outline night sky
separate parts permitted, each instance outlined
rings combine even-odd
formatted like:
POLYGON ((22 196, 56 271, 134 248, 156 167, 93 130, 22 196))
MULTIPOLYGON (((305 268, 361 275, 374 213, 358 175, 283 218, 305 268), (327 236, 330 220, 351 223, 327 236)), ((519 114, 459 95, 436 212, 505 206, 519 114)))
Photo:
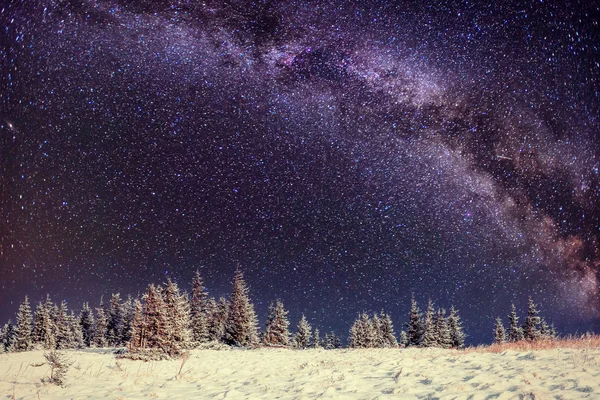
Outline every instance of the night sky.
POLYGON ((600 328, 600 7, 596 1, 463 2, 379 1, 305 1, 12 0, 0 4, 0 322, 12 317, 26 293, 36 302, 49 294, 77 309, 85 299, 96 305, 113 292, 138 294, 151 282, 160 283, 171 277, 187 290, 198 268, 212 296, 228 296, 236 264, 244 270, 262 325, 269 302, 281 297, 295 326, 302 312, 322 331, 334 329, 345 336, 357 312, 387 310, 398 332, 406 321, 412 293, 423 308, 428 298, 443 307, 458 307, 471 343, 491 341, 494 317, 507 315, 512 301, 523 312, 529 295, 542 306, 543 315, 565 334, 600 328))

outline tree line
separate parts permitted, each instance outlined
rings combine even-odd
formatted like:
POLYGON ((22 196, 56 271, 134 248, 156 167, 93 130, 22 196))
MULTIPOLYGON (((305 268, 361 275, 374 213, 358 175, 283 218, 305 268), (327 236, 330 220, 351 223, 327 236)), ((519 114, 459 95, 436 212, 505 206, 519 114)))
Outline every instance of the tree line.
MULTIPOLYGON (((40 348, 49 350, 91 347, 125 347, 129 357, 174 357, 188 349, 219 344, 242 347, 266 346, 302 349, 311 348, 335 349, 342 347, 341 338, 332 331, 322 336, 318 328, 313 328, 304 315, 297 324, 295 332, 291 334, 288 313, 281 301, 277 300, 270 305, 265 330, 260 332, 258 321, 242 272, 237 269, 234 276, 232 293, 228 298, 210 298, 198 271, 193 277, 191 294, 181 291, 176 283, 168 279, 164 285, 150 284, 141 298, 121 298, 120 294, 113 294, 106 305, 102 300, 94 310, 85 302, 78 315, 68 309, 66 301, 56 304, 47 296, 45 302, 39 302, 33 313, 28 297, 20 304, 15 324, 7 323, 0 331, 0 350, 17 352, 40 348)), ((366 313, 359 314, 349 330, 348 348, 436 347, 443 348, 463 348, 466 336, 457 310, 452 306, 447 316, 444 308, 435 308, 431 299, 424 315, 420 310, 413 296, 407 324, 397 340, 391 316, 383 311, 370 316, 366 313)), ((530 308, 524 327, 518 327, 518 318, 514 309, 509 318, 511 325, 507 334, 498 320, 495 329, 496 341, 533 339, 557 334, 540 319, 535 305, 530 301, 530 308)))

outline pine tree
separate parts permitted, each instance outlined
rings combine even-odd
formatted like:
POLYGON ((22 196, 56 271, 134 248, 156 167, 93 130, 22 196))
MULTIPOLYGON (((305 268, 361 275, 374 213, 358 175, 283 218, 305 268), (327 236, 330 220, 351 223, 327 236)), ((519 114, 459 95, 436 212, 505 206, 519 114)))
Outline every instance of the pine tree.
POLYGON ((119 292, 115 294, 112 294, 111 299, 109 303, 107 329, 107 336, 108 345, 115 347, 121 345, 122 332, 124 319, 123 316, 123 311, 119 292))
POLYGON ((458 315, 458 311, 452 305, 448 319, 448 324, 450 332, 451 344, 452 342, 452 348, 457 348, 459 349, 464 348, 466 335, 464 333, 460 316, 458 315))
POLYGON ((305 349, 309 347, 311 342, 312 336, 312 328, 306 319, 304 313, 301 319, 298 324, 296 333, 294 337, 294 346, 299 349, 305 349))
POLYGON ((209 340, 212 341, 224 342, 227 321, 229 317, 229 303, 226 298, 220 297, 218 304, 212 296, 208 302, 207 310, 209 333, 209 340))
POLYGON ((434 347, 438 345, 437 336, 436 338, 435 331, 434 316, 435 310, 433 304, 433 302, 429 299, 427 311, 425 317, 425 328, 423 337, 423 341, 422 343, 423 347, 434 347))
POLYGON ((324 342, 324 348, 327 350, 337 349, 341 347, 341 343, 333 331, 325 335, 324 342))
POLYGON ((238 269, 235 274, 233 291, 229 307, 229 313, 226 326, 225 343, 236 346, 255 346, 258 342, 258 323, 253 304, 250 301, 247 286, 243 278, 242 272, 238 269))
POLYGON ((422 315, 413 296, 411 300, 411 309, 409 315, 408 330, 406 346, 421 346, 423 343, 425 330, 424 323, 422 319, 422 315))
POLYGON ((1 344, 4 352, 10 352, 13 347, 13 343, 15 339, 16 331, 15 327, 9 319, 2 329, 2 342, 1 344))
POLYGON ((380 333, 383 339, 383 347, 388 347, 394 348, 398 346, 397 339, 396 339, 392 321, 390 316, 382 311, 380 314, 380 333))
POLYGON ((528 310, 527 315, 523 328, 523 333, 524 339, 532 341, 539 339, 540 334, 538 328, 538 326, 540 323, 539 311, 536 306, 531 297, 529 297, 528 304, 528 310))
POLYGON ((70 329, 71 345, 72 348, 76 348, 78 349, 84 347, 84 343, 83 330, 80 321, 80 319, 76 317, 74 311, 71 312, 68 318, 69 326, 70 329))
POLYGON ((142 303, 137 298, 133 301, 132 310, 132 318, 130 338, 127 344, 128 350, 133 353, 141 349, 144 342, 145 330, 145 323, 142 303))
POLYGON ((354 348, 369 348, 374 347, 375 341, 375 335, 372 321, 367 314, 363 312, 357 318, 350 329, 348 341, 349 347, 354 348))
POLYGON ((106 314, 103 302, 101 298, 100 306, 96 308, 96 321, 93 338, 92 344, 96 347, 102 348, 107 346, 107 342, 108 318, 106 314))
POLYGON ((288 313, 284 308, 283 303, 278 299, 275 304, 271 304, 269 310, 269 314, 267 322, 266 329, 263 341, 265 345, 272 346, 289 346, 289 322, 287 317, 288 313))
POLYGON ((402 330, 400 333, 400 346, 404 347, 408 347, 409 346, 408 335, 406 331, 402 330))
POLYGON ((159 286, 157 287, 151 284, 148 288, 145 298, 144 317, 145 322, 143 340, 141 348, 146 349, 159 349, 166 354, 170 353, 168 327, 166 312, 166 307, 162 293, 162 288, 159 286))
POLYGON ((122 304, 123 318, 123 326, 121 332, 121 336, 120 341, 121 345, 125 345, 130 341, 131 337, 132 325, 134 316, 134 312, 133 299, 129 294, 127 300, 122 304))
POLYGON ((495 333, 494 342, 500 344, 500 343, 504 343, 506 340, 506 332, 501 318, 497 317, 494 331, 495 333))
POLYGON ((208 294, 198 271, 197 270, 192 283, 191 315, 191 322, 192 338, 195 342, 202 343, 208 342, 211 338, 209 333, 208 302, 208 294))
POLYGON ((48 295, 47 295, 45 303, 38 303, 36 309, 34 321, 33 340, 34 343, 39 344, 45 349, 52 350, 56 348, 56 327, 51 313, 52 313, 53 304, 48 295))
POLYGON ((545 320, 546 319, 541 318, 540 328, 539 332, 540 336, 541 337, 546 339, 551 338, 551 328, 545 320))
POLYGON ((381 348, 385 347, 385 341, 382 330, 382 322, 380 316, 375 312, 371 320, 372 332, 372 340, 371 347, 377 348, 381 348))
POLYGON ((518 322, 519 318, 517 314, 515 305, 513 303, 511 306, 511 312, 508 316, 509 321, 510 325, 509 326, 508 341, 512 342, 516 342, 522 339, 522 331, 519 327, 518 322))
POLYGON ((32 331, 32 313, 28 297, 26 295, 23 302, 19 307, 17 318, 17 325, 15 331, 14 339, 12 343, 11 350, 17 352, 30 350, 33 348, 32 331))
POLYGON ((84 346, 89 347, 91 346, 94 334, 94 318, 93 313, 89 306, 90 305, 86 302, 84 302, 79 317, 79 321, 82 329, 82 333, 84 346))
POLYGON ((434 320, 435 330, 435 335, 437 339, 437 346, 443 348, 451 348, 453 343, 449 326, 448 320, 445 316, 446 311, 443 309, 438 309, 434 320))
POLYGON ((68 315, 68 309, 67 304, 65 300, 62 300, 60 308, 55 307, 53 312, 54 314, 54 322, 56 329, 56 349, 66 349, 71 348, 73 344, 69 322, 68 315))
POLYGON ((314 334, 313 337, 313 346, 316 350, 317 349, 322 347, 321 343, 320 332, 318 328, 315 328, 314 334))
POLYGON ((169 348, 169 355, 174 356, 178 355, 185 349, 190 348, 191 337, 191 333, 189 329, 190 321, 190 311, 189 302, 186 294, 181 294, 176 283, 169 279, 163 292, 163 296, 165 304, 166 318, 167 341, 169 348))

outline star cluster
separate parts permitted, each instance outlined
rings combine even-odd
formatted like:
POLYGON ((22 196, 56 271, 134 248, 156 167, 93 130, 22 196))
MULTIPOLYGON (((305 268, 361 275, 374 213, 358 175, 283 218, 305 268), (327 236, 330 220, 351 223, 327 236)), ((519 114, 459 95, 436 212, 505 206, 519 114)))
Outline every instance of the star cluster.
POLYGON ((429 297, 443 306, 457 305, 473 342, 489 340, 494 317, 506 314, 512 301, 522 308, 530 294, 561 330, 571 332, 600 328, 600 7, 589 1, 569 6, 557 1, 491 2, 452 1, 440 4, 416 2, 256 1, 35 0, 7 2, 0 10, 2 31, 0 57, 0 211, 0 260, 2 317, 9 318, 26 292, 36 300, 49 292, 74 304, 116 291, 135 294, 168 275, 185 284, 199 267, 212 295, 226 295, 235 265, 242 265, 261 314, 269 302, 280 297, 296 319, 303 311, 324 328, 346 332, 357 311, 386 309, 400 326, 405 320, 411 293, 422 303, 429 297))

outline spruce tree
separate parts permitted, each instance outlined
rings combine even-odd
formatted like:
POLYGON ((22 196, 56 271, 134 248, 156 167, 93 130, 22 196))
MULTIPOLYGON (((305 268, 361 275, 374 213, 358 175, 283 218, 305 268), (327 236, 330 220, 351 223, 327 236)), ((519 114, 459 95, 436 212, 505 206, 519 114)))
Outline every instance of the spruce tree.
POLYGON ((363 312, 357 318, 350 329, 348 341, 349 347, 354 348, 369 348, 374 347, 375 343, 375 335, 372 321, 369 317, 368 314, 363 312))
POLYGON ((313 337, 313 346, 316 350, 317 349, 322 347, 321 343, 320 332, 318 328, 315 328, 314 334, 313 337))
POLYGON ((11 320, 9 320, 2 329, 2 340, 1 344, 4 352, 9 352, 12 348, 16 333, 15 330, 15 326, 13 325, 11 320))
POLYGON ((375 312, 371 320, 372 334, 372 340, 371 347, 377 348, 381 348, 385 347, 385 341, 382 330, 382 322, 380 316, 375 312))
POLYGON ((221 297, 217 303, 214 298, 211 297, 208 302, 207 310, 209 333, 209 340, 214 341, 225 342, 225 337, 226 326, 229 316, 229 304, 228 300, 222 297, 221 297))
POLYGON ((435 330, 435 335, 437 339, 437 346, 443 348, 451 348, 453 344, 449 325, 448 320, 445 315, 446 311, 443 309, 438 309, 434 320, 435 330))
POLYGON ((33 349, 32 330, 32 313, 28 297, 26 295, 23 302, 19 307, 17 318, 17 323, 13 343, 12 341, 11 351, 19 352, 33 349))
POLYGON ((540 326, 539 333, 540 338, 544 338, 545 339, 549 337, 550 331, 550 327, 547 323, 544 318, 541 318, 540 322, 540 326))
POLYGON ((108 321, 108 317, 106 314, 103 302, 101 298, 100 306, 96 308, 96 322, 95 324, 92 343, 94 347, 102 348, 107 346, 107 337, 108 321))
POLYGON ((304 313, 301 319, 298 324, 296 333, 294 337, 294 346, 299 349, 305 349, 309 347, 311 342, 312 336, 312 328, 306 319, 304 313))
POLYGON ((408 335, 406 331, 402 330, 400 333, 400 343, 399 341, 400 346, 404 347, 408 347, 409 345, 408 335))
POLYGON ((287 317, 288 313, 284 308, 283 303, 278 299, 275 304, 271 304, 269 310, 269 314, 263 341, 266 346, 289 346, 289 322, 287 317))
POLYGON ((497 316, 494 332, 495 332, 494 343, 499 343, 497 344, 504 343, 506 340, 506 332, 501 318, 497 316))
POLYGON ((528 304, 528 310, 527 315, 523 328, 523 335, 524 339, 532 341, 538 339, 540 335, 538 327, 540 323, 539 311, 536 306, 531 297, 529 297, 528 304))
POLYGON ((422 343, 423 347, 434 347, 438 345, 435 329, 434 319, 435 311, 433 304, 433 302, 429 299, 427 311, 425 317, 425 328, 423 337, 423 341, 422 343))
POLYGON ((82 331, 83 340, 84 346, 89 347, 91 346, 94 335, 94 319, 93 312, 89 306, 88 302, 84 302, 80 314, 79 318, 82 331))
POLYGON ((67 349, 72 347, 73 343, 71 331, 69 322, 68 313, 68 308, 67 303, 64 299, 61 303, 60 308, 55 307, 53 313, 54 311, 54 322, 56 329, 56 348, 60 350, 61 349, 67 349))
POLYGON ((84 342, 83 331, 80 321, 80 319, 76 317, 74 311, 71 311, 68 319, 70 331, 71 343, 71 348, 75 348, 79 349, 85 346, 84 342))
POLYGON ((184 350, 190 347, 191 333, 189 328, 190 322, 190 311, 189 302, 186 294, 181 294, 176 283, 169 279, 163 292, 163 296, 165 305, 165 316, 167 336, 167 341, 169 348, 169 355, 174 356, 178 355, 184 350))
POLYGON ((509 323, 508 341, 512 342, 516 342, 522 339, 522 331, 519 326, 518 323, 519 318, 517 314, 515 305, 513 303, 511 306, 511 313, 508 315, 509 323))
POLYGON ((167 321, 166 308, 162 293, 162 288, 159 286, 157 287, 151 284, 148 288, 145 298, 144 317, 145 322, 144 327, 145 328, 143 338, 142 348, 149 349, 159 349, 166 354, 169 354, 171 349, 169 345, 169 325, 167 321))
POLYGON ((47 295, 45 303, 38 303, 35 314, 34 323, 33 339, 34 343, 41 345, 45 349, 52 350, 56 348, 56 327, 52 315, 52 303, 49 296, 47 295))
POLYGON ((122 304, 123 318, 123 328, 122 326, 120 341, 121 345, 126 345, 130 341, 131 337, 132 326, 134 315, 134 311, 133 298, 129 294, 127 300, 122 304))
POLYGON ((117 347, 121 345, 122 332, 124 319, 123 316, 123 311, 119 292, 115 294, 112 294, 111 299, 109 303, 107 329, 106 337, 109 346, 117 347))
POLYGON ((133 353, 143 348, 144 339, 145 331, 145 324, 143 308, 142 304, 139 299, 136 298, 133 302, 132 309, 132 318, 130 339, 127 344, 128 351, 133 353))
POLYGON ((327 351, 328 350, 336 349, 341 347, 341 343, 339 339, 335 334, 333 331, 325 335, 324 342, 324 347, 327 351))
POLYGON ((249 291, 243 277, 242 271, 238 269, 235 274, 232 294, 229 306, 229 313, 226 326, 225 343, 236 346, 253 346, 258 344, 258 323, 254 308, 249 298, 249 291))
POLYGON ((424 339, 425 327, 422 319, 422 315, 413 296, 411 299, 411 309, 409 315, 408 329, 406 346, 422 346, 424 339))
POLYGON ((208 342, 211 338, 209 333, 208 302, 208 294, 198 271, 197 270, 192 283, 191 316, 191 322, 192 338, 194 342, 201 343, 208 342))
POLYGON ((448 319, 448 324, 450 332, 451 344, 452 342, 452 348, 456 348, 460 349, 465 347, 465 340, 466 336, 463 330, 461 319, 459 315, 457 310, 452 305, 448 319))
POLYGON ((380 327, 381 335, 383 339, 383 347, 389 347, 394 348, 398 346, 398 343, 395 334, 392 321, 390 315, 383 312, 380 313, 380 320, 381 322, 380 327))

